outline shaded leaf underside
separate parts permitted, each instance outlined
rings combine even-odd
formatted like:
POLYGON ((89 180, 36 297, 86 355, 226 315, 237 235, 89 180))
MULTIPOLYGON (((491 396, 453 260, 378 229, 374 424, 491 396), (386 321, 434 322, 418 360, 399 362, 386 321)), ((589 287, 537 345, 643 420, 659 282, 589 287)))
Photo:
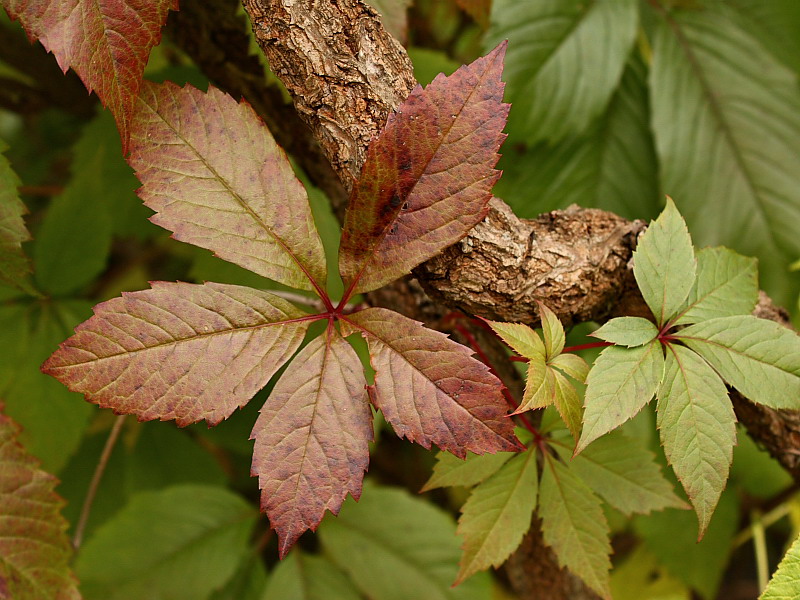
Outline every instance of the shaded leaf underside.
POLYGON ((262 507, 279 536, 279 551, 282 558, 305 530, 316 529, 326 510, 337 514, 348 492, 358 499, 361 491, 361 482, 369 460, 368 442, 373 438, 371 410, 368 401, 363 367, 355 351, 330 325, 326 334, 313 340, 299 353, 279 380, 262 409, 251 436, 255 441, 252 475, 258 475, 262 496, 262 507))
POLYGON ((217 424, 246 403, 296 351, 308 326, 308 321, 294 321, 306 315, 286 301, 269 293, 233 285, 154 282, 152 289, 130 293, 95 306, 95 316, 77 327, 75 335, 65 341, 43 366, 43 371, 57 378, 71 390, 85 394, 88 400, 118 413, 135 414, 140 420, 173 419, 181 426, 204 419, 210 424, 217 424))
POLYGON ((3 5, 13 19, 19 19, 30 39, 38 39, 48 51, 53 53, 63 71, 73 67, 89 91, 94 91, 115 117, 123 142, 123 149, 128 147, 129 127, 150 50, 159 43, 168 10, 178 8, 178 0, 66 0, 47 2, 31 0, 4 0, 3 5))
POLYGON ((429 448, 432 443, 460 457, 464 457, 467 450, 477 453, 518 450, 519 446, 513 433, 513 421, 506 417, 506 405, 501 392, 501 385, 484 364, 474 359, 468 349, 452 341, 445 334, 424 328, 419 323, 387 309, 371 308, 347 316, 344 323, 350 325, 348 334, 358 330, 367 341, 372 365, 376 372, 374 386, 369 387, 372 402, 379 408, 398 435, 429 448))
POLYGON ((426 88, 417 87, 389 119, 379 137, 370 145, 361 175, 351 195, 343 229, 339 263, 346 289, 356 293, 373 290, 407 273, 414 267, 460 239, 485 216, 492 187, 500 174, 495 169, 509 105, 501 103, 504 84, 500 81, 506 44, 501 44, 497 49, 448 76, 440 75, 426 88))
POLYGON ((238 102, 213 87, 206 94, 190 86, 182 88, 170 83, 160 84, 145 83, 132 124, 131 153, 129 161, 143 185, 138 193, 148 207, 157 212, 150 220, 172 232, 175 239, 211 250, 218 256, 263 276, 295 288, 320 291, 326 283, 326 265, 323 247, 314 223, 305 189, 295 175, 285 154, 277 145, 266 127, 247 104, 238 102))

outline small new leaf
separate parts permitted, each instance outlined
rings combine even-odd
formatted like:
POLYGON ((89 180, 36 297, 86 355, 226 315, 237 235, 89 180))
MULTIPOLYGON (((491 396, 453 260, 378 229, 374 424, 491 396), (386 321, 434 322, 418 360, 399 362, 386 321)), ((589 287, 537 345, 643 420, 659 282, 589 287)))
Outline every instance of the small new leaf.
POLYGON ((727 480, 736 438, 735 425, 736 420, 725 385, 715 371, 700 357, 691 350, 676 344, 668 344, 664 377, 658 392, 657 422, 666 456, 687 493, 698 515, 699 525, 698 539, 702 538, 727 480))
POLYGON ((281 377, 261 410, 251 436, 255 441, 252 475, 259 477, 259 485, 262 491, 261 506, 279 537, 279 553, 282 558, 307 529, 315 530, 327 510, 337 514, 348 492, 359 499, 362 479, 369 462, 369 443, 373 436, 371 410, 368 403, 365 378, 360 360, 351 345, 341 337, 334 327, 329 326, 325 335, 314 339, 295 358, 281 377))
POLYGON ((696 261, 690 235, 683 219, 672 201, 668 196, 665 209, 641 237, 633 256, 634 264, 634 274, 641 293, 656 318, 657 323, 660 327, 679 312, 695 281, 696 261))
POLYGON ((639 317, 623 317, 612 319, 595 331, 589 335, 614 344, 629 347, 635 347, 644 345, 656 338, 658 334, 658 328, 649 320, 639 317))
POLYGON ((574 354, 559 354, 550 361, 549 365, 558 369, 580 382, 584 383, 589 373, 590 367, 582 357, 574 354))
POLYGON ((561 566, 566 567, 604 598, 610 598, 609 577, 610 562, 609 557, 611 550, 608 525, 602 510, 601 502, 571 469, 556 459, 548 458, 545 462, 540 488, 539 515, 542 520, 542 531, 545 542, 553 548, 561 566))
POLYGON ((540 337, 535 331, 525 324, 519 323, 505 323, 486 320, 486 321, 497 335, 510 347, 518 354, 523 357, 533 360, 540 358, 544 361, 546 353, 545 346, 540 337))
POLYGON ((460 583, 475 572, 501 565, 519 545, 523 536, 529 529, 536 500, 538 479, 537 456, 535 449, 530 449, 514 457, 492 476, 476 487, 463 507, 457 533, 465 538, 459 573, 454 584, 460 583))
POLYGON ((478 453, 519 450, 520 446, 513 433, 513 421, 506 416, 506 407, 499 382, 484 364, 472 357, 468 349, 452 341, 444 334, 425 328, 419 323, 387 309, 371 308, 347 316, 343 321, 346 336, 358 330, 368 342, 371 363, 376 372, 374 385, 369 388, 372 403, 380 409, 397 434, 429 448, 432 442, 443 449, 463 458, 467 450, 478 453))
POLYGON ((653 398, 663 375, 664 362, 662 346, 656 339, 646 345, 633 348, 609 347, 602 352, 596 361, 587 378, 587 386, 584 402, 585 409, 582 435, 576 449, 576 454, 594 440, 617 427, 637 414, 641 408, 653 398))
POLYGON ((417 87, 389 119, 379 137, 370 144, 361 175, 351 194, 342 234, 339 261, 347 295, 373 290, 407 273, 414 267, 460 239, 485 216, 492 188, 501 173, 493 168, 499 157, 498 150, 505 136, 502 132, 510 106, 502 102, 504 84, 500 81, 506 44, 502 43, 487 55, 460 69, 449 77, 440 74, 427 88, 417 87))
POLYGON ((547 360, 549 361, 561 353, 564 347, 565 341, 565 334, 563 326, 554 312, 545 305, 540 302, 538 304, 541 321, 547 360))
POLYGON ((543 355, 538 358, 531 358, 529 362, 525 389, 522 401, 514 414, 518 414, 530 410, 538 408, 544 408, 554 403, 555 385, 554 372, 546 363, 543 355))
POLYGON ((515 454, 506 452, 477 455, 469 452, 463 460, 448 452, 438 452, 432 475, 420 491, 423 492, 442 487, 460 486, 469 487, 479 484, 492 475, 506 463, 515 454))
POLYGON ((800 336, 774 322, 748 315, 716 318, 693 325, 677 332, 675 336, 709 362, 726 381, 751 400, 776 409, 800 409, 800 336))
POLYGON ((148 207, 157 212, 150 221, 173 232, 174 238, 212 251, 221 258, 291 287, 315 291, 321 295, 326 281, 326 264, 323 247, 314 223, 305 189, 295 175, 285 154, 276 144, 268 130, 248 104, 240 103, 212 86, 206 94, 190 86, 181 88, 171 83, 155 84, 147 82, 143 87, 132 123, 130 163, 144 186, 137 192, 148 207))
POLYGON ((75 331, 43 365, 42 370, 62 382, 71 390, 84 394, 87 400, 120 413, 135 414, 140 420, 173 419, 181 426, 201 420, 217 424, 247 402, 296 351, 310 322, 298 320, 306 314, 273 294, 244 287, 210 283, 199 285, 180 283, 154 282, 152 289, 130 293, 97 305, 94 316, 77 327, 75 331))
POLYGON ((583 413, 580 397, 572 383, 570 383, 564 375, 553 368, 552 370, 555 387, 554 403, 563 421, 564 421, 576 441, 580 438, 583 413))
POLYGON ((697 253, 697 280, 673 324, 680 325, 695 323, 721 317, 750 314, 758 301, 757 259, 743 256, 726 248, 701 248, 697 253))

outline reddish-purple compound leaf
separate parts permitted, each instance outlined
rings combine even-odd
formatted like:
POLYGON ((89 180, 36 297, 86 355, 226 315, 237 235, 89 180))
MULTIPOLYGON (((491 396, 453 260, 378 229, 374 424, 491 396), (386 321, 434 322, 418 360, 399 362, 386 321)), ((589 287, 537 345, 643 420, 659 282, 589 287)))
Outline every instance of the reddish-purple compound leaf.
POLYGON ((65 533, 67 523, 60 513, 63 502, 54 491, 58 479, 38 469, 38 463, 16 440, 20 428, 7 416, 0 414, 0 598, 28 599, 81 600, 69 567, 71 548, 65 533))
POLYGON ((261 506, 279 537, 279 553, 282 558, 306 529, 316 530, 326 510, 337 514, 348 492, 359 499, 363 476, 369 461, 368 443, 373 437, 371 409, 369 405, 363 368, 357 354, 333 327, 329 326, 326 335, 316 338, 303 349, 281 377, 262 409, 251 436, 255 441, 252 474, 258 476, 262 495, 261 506))
POLYGON ((513 421, 506 415, 507 409, 502 393, 502 385, 483 363, 473 358, 469 349, 451 340, 444 334, 425 328, 419 323, 387 309, 371 308, 347 316, 344 322, 348 330, 360 331, 368 343, 372 365, 376 372, 374 385, 369 390, 373 402, 399 435, 430 449, 431 443, 462 458, 470 451, 478 454, 520 450, 520 446, 513 433, 513 421))
POLYGON ((373 290, 407 273, 414 267, 460 239, 485 216, 492 188, 501 173, 493 168, 499 157, 498 150, 505 136, 502 132, 510 106, 502 102, 504 85, 500 79, 506 47, 504 42, 489 54, 460 69, 448 77, 440 75, 424 90, 418 86, 394 114, 390 115, 382 132, 370 145, 362 173, 351 194, 340 246, 340 272, 350 293, 373 290))
POLYGON ((157 84, 145 82, 132 123, 130 163, 144 186, 138 192, 146 205, 157 213, 150 220, 174 233, 173 238, 211 250, 218 256, 261 275, 292 287, 317 291, 321 296, 326 280, 326 265, 323 247, 314 223, 305 189, 296 177, 286 156, 249 105, 238 102, 214 87, 204 93, 190 86, 181 88, 171 83, 157 84))
POLYGON ((95 306, 94 316, 77 327, 74 334, 43 364, 42 370, 58 379, 73 391, 85 394, 87 400, 120 413, 137 415, 140 420, 175 420, 181 426, 203 420, 214 426, 246 403, 298 349, 309 323, 307 315, 284 300, 266 292, 233 285, 153 282, 152 289, 130 293, 95 306))
POLYGON ((94 91, 115 117, 126 154, 130 135, 130 121, 142 81, 142 77, 151 49, 159 43, 168 10, 178 8, 178 0, 0 0, 12 19, 19 20, 30 38, 39 40, 47 50, 54 54, 62 70, 73 68, 89 91, 94 91))

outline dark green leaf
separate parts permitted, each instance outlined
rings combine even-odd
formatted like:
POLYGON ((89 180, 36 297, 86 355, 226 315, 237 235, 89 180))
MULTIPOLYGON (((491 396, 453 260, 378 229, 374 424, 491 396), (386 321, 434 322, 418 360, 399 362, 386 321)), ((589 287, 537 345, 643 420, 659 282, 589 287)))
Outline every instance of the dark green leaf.
POLYGON ((360 600, 361 597, 348 577, 325 557, 312 556, 304 554, 299 550, 294 550, 277 565, 263 595, 259 600, 360 600))

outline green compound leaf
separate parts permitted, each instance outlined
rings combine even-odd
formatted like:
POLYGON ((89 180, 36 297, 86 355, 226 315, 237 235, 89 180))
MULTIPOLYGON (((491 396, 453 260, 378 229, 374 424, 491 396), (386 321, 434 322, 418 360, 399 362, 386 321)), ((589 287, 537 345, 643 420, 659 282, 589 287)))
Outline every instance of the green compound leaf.
POLYGON ((563 326, 554 312, 542 303, 538 303, 542 326, 546 356, 548 362, 561 353, 564 347, 565 341, 565 335, 563 326))
POLYGON ((582 357, 574 354, 560 354, 549 362, 550 366, 555 367, 580 382, 584 383, 589 372, 590 367, 582 357))
POLYGON ((507 452, 500 452, 493 454, 477 455, 473 453, 467 453, 466 459, 461 459, 448 452, 438 452, 432 475, 420 491, 423 492, 442 487, 460 486, 469 487, 479 484, 498 470, 515 454, 507 452))
POLYGON ((18 600, 81 600, 69 566, 72 550, 65 533, 68 524, 60 512, 64 502, 53 490, 58 482, 55 477, 39 469, 38 461, 25 451, 17 440, 19 426, 7 416, 0 414, 0 589, 3 597, 18 600))
POLYGON ((509 346, 518 354, 529 359, 533 360, 539 357, 544 358, 546 354, 545 346, 537 332, 528 326, 520 323, 505 323, 486 320, 493 330, 509 346))
POLYGON ((798 587, 798 583, 800 580, 800 537, 793 542, 782 560, 764 592, 759 598, 759 600, 790 600, 797 597, 798 587))
POLYGON ((495 0, 492 11, 492 22, 486 39, 489 47, 505 39, 510 41, 505 77, 508 82, 508 98, 514 105, 511 129, 529 144, 541 140, 554 142, 568 135, 583 133, 604 110, 618 84, 635 38, 638 18, 638 6, 635 0, 587 3, 580 0, 538 0, 534 2, 517 2, 513 0, 495 0))
POLYGON ((652 222, 640 239, 633 256, 635 279, 647 304, 653 313, 659 326, 663 325, 678 312, 686 299, 695 281, 696 261, 691 239, 685 223, 669 196, 666 207, 656 220, 652 222))
POLYGON ((361 174, 352 191, 345 217, 339 254, 340 271, 345 285, 346 295, 373 290, 406 274, 414 267, 461 239, 487 214, 492 187, 501 173, 493 168, 497 162, 509 105, 502 102, 504 84, 501 80, 506 43, 502 43, 487 55, 459 69, 449 77, 440 75, 424 89, 416 87, 398 109, 388 117, 385 127, 369 146, 361 174))
POLYGON ((800 409, 800 337, 794 332, 774 322, 748 315, 718 318, 692 325, 676 333, 675 336, 709 362, 728 384, 732 385, 750 400, 778 409, 800 409))
POLYGON ((337 519, 326 518, 320 526, 319 535, 326 555, 347 574, 366 597, 378 600, 485 600, 489 595, 486 574, 478 574, 457 587, 452 586, 461 553, 454 523, 449 514, 431 504, 400 489, 365 485, 365 491, 359 502, 347 499, 337 519))
POLYGON ((759 255, 763 273, 784 280, 786 264, 800 255, 800 237, 792 224, 800 223, 800 189, 796 183, 800 167, 800 92, 797 75, 780 63, 755 36, 752 17, 738 22, 727 2, 714 4, 714 10, 674 10, 656 24, 650 78, 653 128, 658 152, 663 186, 676 200, 692 230, 695 241, 702 245, 728 245, 747 255, 759 255))
POLYGON ((304 554, 299 549, 293 551, 277 565, 260 600, 360 600, 361 596, 348 577, 328 559, 323 556, 312 556, 304 554))
POLYGON ((17 190, 20 183, 7 158, 2 154, 9 147, 0 139, 0 283, 10 285, 25 291, 30 291, 30 284, 28 278, 31 272, 31 264, 22 249, 21 243, 32 239, 24 223, 23 216, 27 213, 27 209, 20 199, 17 190))
POLYGON ((611 547, 607 522, 602 510, 601 501, 571 469, 556 459, 548 458, 545 462, 540 488, 539 515, 542 520, 542 531, 545 542, 553 548, 561 566, 566 567, 604 598, 610 598, 609 577, 611 547))
POLYGON ((715 371, 699 356, 691 350, 671 343, 667 350, 664 378, 658 392, 657 422, 666 455, 695 509, 699 523, 698 539, 702 539, 727 480, 736 438, 735 424, 736 420, 725 385, 715 371))
MULTIPOLYGON (((612 432, 599 439, 569 463, 569 468, 609 504, 624 514, 629 515, 636 513, 644 514, 670 507, 675 508, 689 508, 673 491, 672 485, 663 475, 651 452, 642 447, 635 441, 618 432, 612 432)), ((569 451, 561 446, 555 446, 564 460, 569 460, 569 451)))
POLYGON ((680 325, 690 324, 724 316, 745 315, 751 313, 758 300, 757 259, 742 256, 726 247, 700 249, 697 253, 697 274, 696 281, 673 324, 680 325))
POLYGON ((221 258, 288 286, 322 293, 327 277, 324 250, 313 219, 305 188, 295 175, 285 153, 276 144, 267 128, 247 103, 240 103, 214 87, 204 93, 188 85, 182 88, 170 83, 156 84, 145 82, 132 123, 130 163, 143 185, 138 193, 148 207, 157 212, 151 219, 154 223, 171 231, 175 239, 211 250, 221 258))
POLYGON ((173 600, 204 600, 231 577, 247 552, 248 539, 258 512, 239 496, 223 488, 188 484, 135 495, 128 504, 96 531, 81 549, 76 564, 76 569, 86 600, 140 600, 144 598, 169 598, 173 600))
POLYGON ((519 545, 524 535, 530 527, 533 511, 535 507, 538 483, 537 454, 536 449, 529 449, 510 460, 498 471, 475 488, 463 508, 456 533, 465 538, 459 572, 455 584, 459 583, 478 571, 500 566, 519 545))
POLYGON ((614 344, 629 347, 635 347, 644 345, 656 338, 658 334, 658 329, 650 320, 638 317, 622 317, 612 319, 595 331, 589 335, 614 344))
POLYGON ((612 346, 603 350, 588 375, 584 404, 585 408, 583 433, 576 449, 576 454, 594 440, 617 427, 638 413, 641 408, 650 401, 655 394, 662 377, 664 365, 663 351, 660 343, 656 339, 646 345, 630 349, 612 346))

